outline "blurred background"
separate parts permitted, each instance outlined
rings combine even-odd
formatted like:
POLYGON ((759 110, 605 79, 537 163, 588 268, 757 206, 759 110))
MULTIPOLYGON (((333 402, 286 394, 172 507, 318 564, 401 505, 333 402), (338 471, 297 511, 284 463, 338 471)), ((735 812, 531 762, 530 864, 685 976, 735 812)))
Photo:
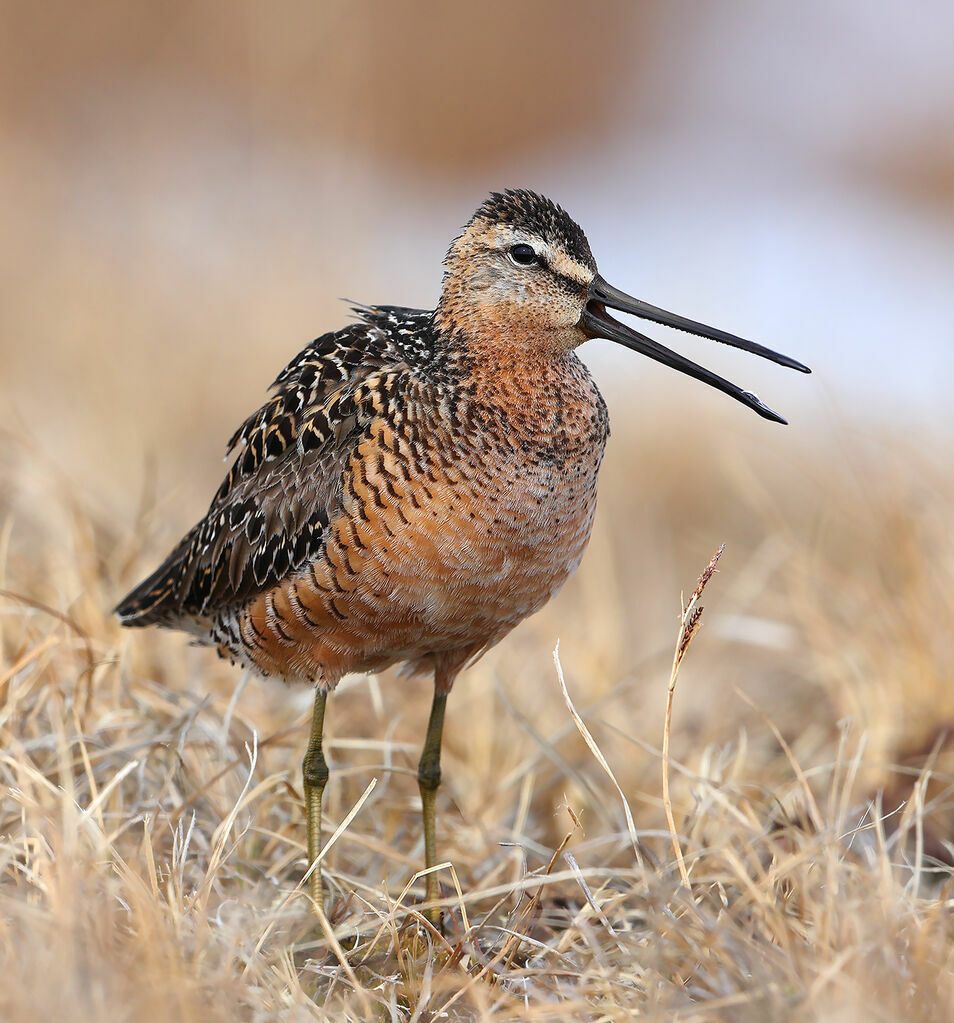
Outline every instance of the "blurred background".
MULTIPOLYGON (((131 508, 144 472, 156 472, 161 488, 211 481, 224 440, 286 360, 312 337, 347 320, 340 298, 432 307, 446 244, 490 189, 529 186, 559 200, 584 227, 605 277, 637 296, 792 353, 815 368, 808 380, 683 335, 657 336, 757 392, 794 421, 789 434, 825 433, 837 422, 879 421, 896 432, 954 426, 954 62, 950 58, 954 12, 944 3, 872 8, 860 0, 831 4, 562 3, 127 3, 102 0, 88 5, 4 3, 0 61, 0 278, 0 382, 4 426, 29 435, 67 472, 113 506, 131 508)), ((675 412, 703 425, 722 414, 735 430, 775 444, 791 442, 723 397, 601 341, 583 350, 617 414, 664 390, 675 412)))
MULTIPOLYGON (((791 556, 759 545, 784 527, 809 557, 860 582, 916 512, 946 516, 944 468, 949 448, 954 370, 954 15, 944 3, 870 10, 861 0, 836 4, 554 3, 128 3, 102 0, 90 5, 5 3, 0 58, 0 279, 0 424, 24 463, 65 483, 78 507, 108 524, 124 542, 123 580, 99 599, 107 605, 201 514, 222 473, 224 442, 287 360, 313 337, 348 321, 343 299, 432 307, 439 296, 442 257, 449 241, 490 189, 525 185, 556 198, 585 227, 604 276, 632 294, 793 354, 815 369, 809 378, 662 327, 649 333, 758 393, 793 424, 776 428, 712 390, 602 340, 581 349, 607 398, 614 426, 595 541, 575 590, 558 602, 544 641, 581 625, 573 609, 617 576, 618 632, 637 654, 670 641, 676 597, 723 539, 731 541, 724 567, 755 572, 745 599, 757 605, 791 556), (898 505, 887 518, 871 511, 883 494, 898 505)), ((783 648, 792 611, 780 608, 781 628, 762 634, 727 597, 727 636, 783 648)), ((36 498, 10 496, 17 538, 41 522, 36 498)), ((914 539, 905 557, 929 557, 914 539)), ((934 570, 947 563, 933 544, 934 570)))
MULTIPOLYGON (((64 483, 78 506, 111 529, 124 559, 99 600, 105 608, 199 516, 220 478, 224 442, 287 360, 312 338, 347 321, 346 299, 430 307, 437 301, 446 244, 490 189, 526 185, 557 199, 584 225, 604 276, 639 297, 763 342, 813 366, 808 378, 693 337, 656 328, 650 333, 759 394, 792 420, 787 429, 770 425, 711 389, 600 340, 582 350, 608 400, 614 425, 594 546, 571 593, 557 602, 543 642, 581 630, 578 650, 610 649, 609 628, 634 658, 670 642, 677 597, 723 539, 742 594, 726 598, 722 631, 729 640, 776 652, 792 639, 789 603, 767 622, 768 595, 791 578, 795 545, 806 573, 827 597, 850 580, 863 604, 886 557, 936 573, 951 569, 937 541, 916 535, 922 514, 949 541, 947 492, 954 364, 954 16, 949 4, 881 8, 875 18, 861 0, 833 5, 566 3, 153 3, 100 2, 87 5, 5 3, 0 58, 0 278, 0 402, 7 455, 64 483), (588 601, 595 610, 588 625, 573 609, 588 601), (614 615, 601 612, 606 592, 614 593, 614 615)), ((27 556, 43 510, 22 485, 6 502, 27 556)), ((903 589, 891 582, 885 599, 904 601, 903 589)), ((946 693, 947 660, 935 683, 946 693)))
MULTIPOLYGON (((737 848, 772 839, 783 806, 803 822, 793 769, 754 698, 804 765, 836 844, 880 799, 902 859, 915 795, 920 855, 954 864, 954 458, 954 6, 947 3, 597 3, 152 2, 0 3, 0 747, 19 759, 2 777, 13 901, 32 890, 15 867, 29 845, 53 936, 73 934, 55 894, 74 883, 42 850, 73 849, 72 809, 109 792, 117 855, 140 869, 139 819, 156 817, 155 856, 175 860, 173 821, 190 813, 207 851, 242 791, 248 743, 261 739, 254 821, 220 890, 267 907, 286 890, 302 851, 298 775, 311 692, 255 683, 235 693, 239 673, 178 635, 120 630, 109 609, 201 515, 222 476, 224 444, 286 362, 312 338, 349 320, 342 299, 433 307, 447 243, 491 189, 526 186, 555 198, 583 225, 605 278, 634 296, 771 346, 813 366, 810 378, 659 326, 647 333, 758 394, 792 423, 778 428, 717 392, 603 341, 581 349, 607 399, 613 424, 593 539, 580 571, 555 601, 487 655, 454 689, 445 737, 440 842, 468 890, 544 864, 571 826, 564 802, 582 816, 589 844, 573 846, 583 867, 630 862, 617 797, 568 718, 550 658, 558 637, 569 688, 665 865, 658 746, 681 601, 720 542, 729 545, 706 595, 704 626, 681 672, 673 720, 674 804, 698 848, 736 847, 726 820, 751 822, 737 848), (710 788, 746 813, 712 811, 710 788)), ((414 773, 431 683, 396 679, 347 680, 330 714, 330 819, 340 821, 373 776, 382 784, 330 860, 338 891, 403 888, 421 858, 414 773)), ((894 974, 900 1016, 910 1012, 910 976, 893 960, 858 973, 858 991, 889 1018, 875 980, 894 974)), ((30 909, 27 944, 7 940, 48 989, 60 945, 43 942, 30 909)), ((816 942, 821 992, 844 948, 835 926, 816 942)), ((851 934, 875 884, 863 874, 858 903, 833 903, 851 934)), ((113 891, 98 845, 86 865, 99 890, 113 891)), ((682 995, 680 945, 660 975, 682 995)), ((84 927, 94 900, 75 887, 75 920, 84 927)), ((872 907, 871 947, 884 946, 884 920, 872 907)), ((230 945, 222 952, 224 990, 235 978, 230 945)), ((139 986, 141 949, 131 945, 129 975, 139 986)), ((748 935, 748 872, 738 912, 748 935)), ((933 945, 901 935, 892 951, 933 945)), ((32 987, 19 1017, 36 1019, 32 987)), ((773 930, 760 949, 784 946, 773 930)), ((80 961, 75 990, 89 986, 80 961)))

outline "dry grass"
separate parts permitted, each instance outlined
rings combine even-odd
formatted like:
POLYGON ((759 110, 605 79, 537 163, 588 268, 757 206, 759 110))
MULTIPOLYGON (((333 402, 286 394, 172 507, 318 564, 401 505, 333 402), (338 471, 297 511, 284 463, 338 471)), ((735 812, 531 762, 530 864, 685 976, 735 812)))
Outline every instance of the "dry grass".
MULTIPOLYGON (((107 610, 194 521, 214 488, 222 444, 284 362, 315 333, 344 322, 338 296, 425 304, 436 299, 437 262, 453 229, 490 185, 519 184, 531 167, 546 169, 540 188, 577 173, 564 157, 583 147, 597 165, 631 137, 640 151, 688 100, 639 56, 712 27, 691 6, 675 16, 661 5, 590 5, 506 6, 506 22, 468 6, 291 4, 277 20, 265 5, 105 3, 8 5, 0 46, 0 185, 7 202, 0 262, 0 864, 0 1021, 122 1021, 527 1019, 948 1020, 954 1017, 950 916, 954 702, 954 487, 947 452, 842 428, 811 440, 775 369, 748 363, 740 378, 793 417, 789 431, 775 429, 682 378, 672 404, 608 394, 614 424, 596 533, 580 573, 557 600, 461 678, 449 703, 437 831, 451 925, 446 940, 420 928, 422 842, 414 771, 430 699, 427 680, 353 679, 329 703, 328 822, 345 826, 327 856, 328 919, 316 921, 301 890, 304 844, 299 773, 311 694, 249 680, 178 635, 121 631, 107 610), (728 547, 705 593, 705 618, 672 688, 681 598, 722 541, 728 547), (452 76, 445 72, 446 39, 460 40, 452 76), (642 70, 644 87, 627 84, 619 64, 642 70), (510 50, 524 73, 501 75, 510 50)), ((830 158, 839 196, 853 173, 862 199, 898 154, 927 171, 890 195, 929 205, 949 158, 917 147, 917 103, 902 135, 880 132, 884 145, 830 158)), ((770 285, 791 309, 802 309, 800 275, 770 285)), ((773 161, 787 169, 800 133, 780 132, 773 161)), ((883 246, 909 247, 889 204, 883 246)), ((635 231, 605 211, 592 232, 635 231)), ((669 280, 710 295, 717 279, 687 281, 669 280)), ((583 181, 558 198, 577 210, 583 181)), ((794 385, 817 396, 822 374, 794 385)), ((758 273, 739 267, 758 300, 758 273)))
POLYGON ((332 777, 325 798, 333 825, 358 809, 327 856, 328 917, 317 922, 302 892, 303 832, 299 775, 310 694, 238 678, 230 667, 172 634, 122 633, 106 609, 189 521, 146 498, 137 523, 103 511, 44 467, 42 455, 10 439, 0 467, 0 645, 0 1015, 4 1020, 433 1019, 887 1020, 952 1018, 954 1007, 950 905, 954 759, 946 735, 954 719, 951 482, 942 458, 856 438, 800 446, 793 432, 723 433, 720 448, 670 422, 665 443, 616 424, 597 533, 581 574, 554 603, 461 679, 450 703, 438 828, 450 925, 446 939, 425 930, 417 910, 422 852, 413 770, 426 716, 428 683, 384 677, 344 684, 328 712, 332 777), (680 598, 722 540, 729 545, 706 594, 707 611, 675 690, 669 747, 675 848, 661 798, 661 741, 680 598), (550 655, 558 636, 568 695, 624 798, 584 740, 563 699, 550 655), (640 842, 635 855, 623 805, 630 806, 640 842))

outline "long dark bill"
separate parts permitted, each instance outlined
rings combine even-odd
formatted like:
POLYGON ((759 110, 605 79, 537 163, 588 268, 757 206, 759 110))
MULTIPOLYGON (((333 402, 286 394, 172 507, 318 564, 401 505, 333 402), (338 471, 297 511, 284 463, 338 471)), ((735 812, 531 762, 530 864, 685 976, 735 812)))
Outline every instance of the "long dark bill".
POLYGON ((798 361, 757 344, 720 330, 674 314, 634 298, 608 284, 601 276, 597 275, 590 285, 580 326, 591 336, 611 340, 717 388, 771 421, 786 424, 786 420, 762 403, 757 396, 685 358, 618 321, 606 311, 608 307, 735 347, 804 373, 811 373, 810 369, 798 361))

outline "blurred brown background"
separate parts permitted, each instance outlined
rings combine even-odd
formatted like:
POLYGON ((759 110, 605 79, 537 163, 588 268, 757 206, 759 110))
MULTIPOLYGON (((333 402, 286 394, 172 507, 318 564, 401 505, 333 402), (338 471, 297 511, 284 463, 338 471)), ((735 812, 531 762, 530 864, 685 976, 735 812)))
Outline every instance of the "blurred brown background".
MULTIPOLYGON (((950 472, 954 403, 954 5, 841 2, 498 3, 0 3, 0 737, 6 866, 0 916, 24 922, 0 936, 0 956, 22 1009, 3 1018, 117 1019, 117 1011, 76 1008, 99 992, 134 991, 147 1008, 129 1018, 189 1019, 174 994, 193 989, 196 1019, 243 998, 274 1016, 291 962, 258 907, 279 906, 302 850, 298 771, 312 699, 308 689, 253 683, 179 634, 122 630, 109 610, 201 514, 222 476, 224 443, 286 361, 315 336, 347 322, 346 299, 432 307, 448 242, 490 189, 526 185, 552 196, 583 224, 606 279, 644 299, 783 350, 814 367, 810 378, 662 327, 647 333, 758 393, 792 422, 777 428, 707 387, 602 341, 581 350, 607 399, 613 424, 592 542, 579 572, 556 599, 460 679, 447 716, 439 845, 471 892, 546 864, 578 813, 587 832, 573 839, 583 869, 630 862, 629 842, 615 792, 570 721, 550 659, 558 636, 568 686, 661 861, 662 896, 642 952, 624 951, 623 970, 661 958, 638 1011, 684 1009, 685 961, 706 963, 719 998, 756 987, 833 1006, 827 1016, 776 1013, 757 1000, 748 1019, 909 1019, 910 1005, 949 1006, 916 971, 950 988, 946 903, 918 901, 919 872, 902 870, 912 828, 926 857, 954 864, 954 478, 950 472), (728 549, 705 595, 705 623, 681 671, 673 718, 674 803, 701 876, 719 892, 714 917, 672 914, 658 752, 680 599, 722 541, 728 549), (201 886, 223 818, 243 798, 248 748, 261 739, 251 826, 216 880, 205 923, 138 879, 151 839, 159 865, 177 861, 182 893, 201 886), (792 848, 806 875, 765 873, 779 822, 805 823, 805 792, 771 725, 791 747, 827 820, 823 855, 807 831, 792 848), (895 835, 879 860, 863 858, 880 810, 895 835), (852 976, 861 1013, 842 1015, 829 992, 852 976), (70 864, 107 792, 104 834, 70 864), (753 877, 773 910, 754 940, 753 877), (186 856, 170 822, 191 818, 198 836, 186 856), (891 922, 902 901, 911 917, 945 935, 891 922), (234 968, 253 945, 251 980, 234 968)), ((329 819, 341 820, 374 777, 381 783, 330 859, 341 890, 400 893, 421 860, 415 772, 431 681, 398 678, 346 679, 329 715, 329 819)), ((643 929, 643 882, 632 887, 634 913, 606 947, 643 929)))
MULTIPOLYGON (((762 664, 791 642, 792 609, 769 594, 791 583, 794 546, 817 587, 855 585, 861 617, 869 575, 896 535, 921 528, 909 515, 929 509, 933 530, 949 505, 913 465, 913 452, 942 465, 954 416, 949 395, 954 376, 954 65, 948 57, 954 14, 943 5, 872 15, 861 2, 782 9, 760 4, 634 4, 100 3, 87 6, 5 4, 2 43, 0 394, 3 429, 33 466, 64 479, 78 505, 116 529, 125 550, 122 586, 157 559, 200 514, 219 480, 224 442, 291 354, 349 314, 340 298, 432 306, 440 290, 440 261, 450 239, 489 189, 526 184, 559 199, 584 225, 605 276, 641 297, 762 341, 813 365, 809 379, 661 327, 655 335, 760 394, 793 422, 776 429, 707 387, 599 341, 582 349, 608 399, 614 425, 595 540, 579 578, 541 621, 545 649, 562 634, 568 659, 602 653, 608 678, 671 642, 675 598, 724 539, 734 588, 719 605, 732 675, 747 650, 762 664), (865 518, 867 508, 886 501, 888 518, 865 518), (871 454, 857 448, 866 434, 877 438, 871 454)), ((25 490, 13 509, 20 545, 42 516, 25 490)), ((813 670, 801 658, 760 677, 782 699, 784 678, 813 670)), ((899 573, 926 554, 915 537, 898 557, 899 573)), ((539 647, 531 641, 525 656, 539 670, 539 647)), ((805 613, 826 598, 808 592, 805 613)), ((95 598, 106 609, 119 590, 95 598)), ((516 637, 500 656, 516 657, 516 637)))
MULTIPOLYGON (((430 306, 438 295, 441 257, 451 236, 489 189, 523 184, 551 194, 584 224, 605 276, 636 294, 791 352, 814 366, 810 382, 679 335, 665 339, 758 392, 793 418, 793 431, 827 430, 833 421, 883 416, 904 430, 914 421, 951 427, 954 248, 954 13, 944 4, 872 11, 866 4, 647 4, 95 3, 86 5, 7 3, 0 38, 0 279, 0 392, 4 426, 30 438, 91 495, 130 510, 146 475, 156 472, 160 493, 176 486, 190 519, 215 476, 222 443, 287 358, 313 336, 346 321, 339 297, 430 306)), ((700 423, 721 412, 734 430, 752 434, 765 424, 686 381, 598 342, 585 350, 617 412, 664 388, 676 412, 696 406, 700 423)))

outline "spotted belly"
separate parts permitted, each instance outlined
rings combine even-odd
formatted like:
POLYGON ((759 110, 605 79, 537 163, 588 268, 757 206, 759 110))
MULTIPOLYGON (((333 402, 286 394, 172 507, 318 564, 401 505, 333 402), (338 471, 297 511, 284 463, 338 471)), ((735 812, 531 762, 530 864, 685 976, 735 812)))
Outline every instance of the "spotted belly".
POLYGON ((382 425, 357 451, 347 474, 342 513, 329 525, 328 538, 318 559, 247 604, 222 614, 215 634, 232 655, 260 673, 332 686, 346 672, 376 670, 403 660, 413 667, 429 667, 435 654, 454 654, 461 663, 495 643, 524 618, 541 608, 578 566, 590 534, 595 509, 598 457, 589 464, 524 457, 519 462, 458 444, 453 451, 414 458, 413 447, 382 425))

